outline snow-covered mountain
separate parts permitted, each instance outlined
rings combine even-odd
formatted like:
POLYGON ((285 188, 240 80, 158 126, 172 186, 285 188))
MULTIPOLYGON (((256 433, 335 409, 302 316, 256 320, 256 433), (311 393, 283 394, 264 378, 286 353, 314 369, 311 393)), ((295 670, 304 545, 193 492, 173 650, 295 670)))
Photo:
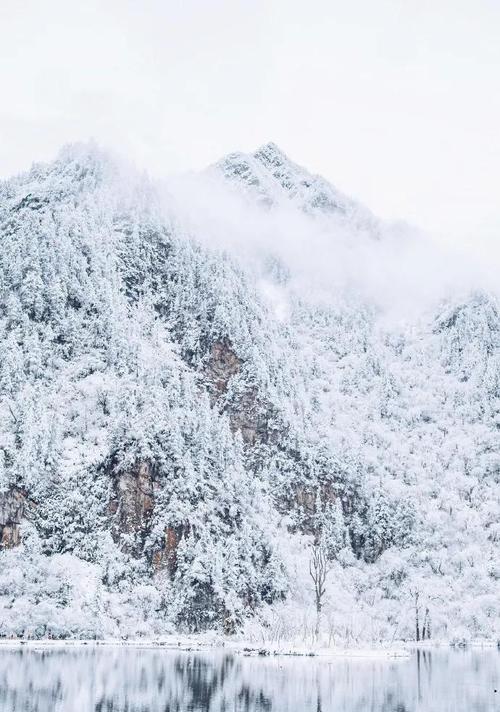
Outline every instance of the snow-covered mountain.
POLYGON ((221 174, 224 180, 249 199, 269 209, 286 206, 302 211, 310 216, 346 225, 353 231, 363 232, 372 237, 379 237, 381 228, 379 222, 368 209, 346 196, 320 176, 313 175, 302 167, 294 163, 272 142, 260 147, 254 154, 246 154, 238 152, 230 154, 217 163, 210 171, 221 174))
POLYGON ((320 632, 335 641, 412 639, 418 621, 419 636, 495 637, 499 634, 500 592, 500 320, 497 296, 478 288, 466 294, 453 290, 403 319, 386 320, 382 306, 354 283, 336 282, 315 292, 315 269, 298 279, 288 243, 260 243, 257 232, 280 230, 280 210, 285 210, 284 235, 297 214, 301 237, 326 235, 330 251, 324 260, 334 273, 338 231, 375 254, 388 248, 383 223, 328 183, 292 163, 273 143, 250 155, 233 153, 194 180, 202 194, 217 182, 218 215, 209 223, 184 190, 181 201, 92 145, 68 147, 54 162, 0 184, 0 635, 66 636, 141 635, 177 629, 260 630, 287 637, 308 636, 316 615, 309 567, 312 545, 324 552, 329 570, 322 605, 320 632), (254 233, 259 259, 248 260, 236 233, 241 223, 246 243, 254 233), (226 193, 231 212, 238 197, 238 220, 225 219, 220 197, 226 193))

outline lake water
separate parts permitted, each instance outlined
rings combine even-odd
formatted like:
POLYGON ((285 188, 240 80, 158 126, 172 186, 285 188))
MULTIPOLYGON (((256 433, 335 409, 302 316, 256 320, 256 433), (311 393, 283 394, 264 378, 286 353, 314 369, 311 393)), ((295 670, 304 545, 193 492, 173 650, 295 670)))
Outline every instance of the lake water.
POLYGON ((330 712, 500 712, 500 652, 496 650, 448 650, 418 651, 409 658, 392 660, 349 658, 330 660, 314 658, 281 657, 261 658, 212 652, 196 653, 156 649, 140 649, 105 647, 0 649, 0 712, 330 712))

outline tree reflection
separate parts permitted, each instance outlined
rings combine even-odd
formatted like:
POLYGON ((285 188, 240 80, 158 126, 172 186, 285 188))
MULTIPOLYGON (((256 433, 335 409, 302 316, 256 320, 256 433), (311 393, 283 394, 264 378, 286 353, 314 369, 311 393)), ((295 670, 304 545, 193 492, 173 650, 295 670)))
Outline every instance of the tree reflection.
POLYGON ((352 712, 432 712, 437 709, 452 709, 456 712, 484 712, 496 702, 493 690, 500 688, 500 656, 496 650, 463 652, 417 650, 410 660, 364 659, 259 658, 212 652, 191 653, 159 649, 89 648, 51 649, 43 652, 30 649, 20 651, 0 649, 0 712, 175 712, 352 712))

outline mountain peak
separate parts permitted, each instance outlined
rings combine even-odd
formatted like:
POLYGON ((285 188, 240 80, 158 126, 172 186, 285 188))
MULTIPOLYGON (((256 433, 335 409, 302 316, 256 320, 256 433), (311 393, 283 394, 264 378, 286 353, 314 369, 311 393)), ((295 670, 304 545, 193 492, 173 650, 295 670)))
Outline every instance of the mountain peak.
POLYGON ((285 163, 290 163, 290 161, 286 154, 273 142, 269 142, 261 147, 252 155, 264 165, 277 167, 282 165, 285 163))
POLYGON ((357 232, 363 232, 374 237, 379 237, 381 230, 379 221, 366 207, 345 195, 323 177, 313 174, 294 162, 273 142, 268 142, 250 154, 239 152, 230 153, 216 164, 215 168, 237 191, 241 191, 245 197, 268 209, 280 206, 294 207, 312 217, 343 224, 357 232))

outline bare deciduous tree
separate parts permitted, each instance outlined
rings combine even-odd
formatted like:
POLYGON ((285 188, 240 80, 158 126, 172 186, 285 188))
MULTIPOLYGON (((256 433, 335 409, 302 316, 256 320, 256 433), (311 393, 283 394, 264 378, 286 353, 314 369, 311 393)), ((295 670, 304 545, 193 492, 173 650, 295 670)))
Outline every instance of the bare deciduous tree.
POLYGON ((315 638, 318 638, 319 634, 320 622, 323 600, 326 590, 326 579, 329 569, 327 555, 324 545, 321 541, 315 541, 311 550, 311 557, 309 563, 309 572, 314 584, 315 601, 316 611, 315 638))
MULTIPOLYGON (((419 589, 415 588, 410 590, 410 594, 413 600, 415 615, 415 640, 418 642, 431 639, 431 619, 429 605, 426 605, 422 625, 420 625, 421 599, 421 594, 419 589)), ((432 600, 431 596, 428 600, 432 600)))

